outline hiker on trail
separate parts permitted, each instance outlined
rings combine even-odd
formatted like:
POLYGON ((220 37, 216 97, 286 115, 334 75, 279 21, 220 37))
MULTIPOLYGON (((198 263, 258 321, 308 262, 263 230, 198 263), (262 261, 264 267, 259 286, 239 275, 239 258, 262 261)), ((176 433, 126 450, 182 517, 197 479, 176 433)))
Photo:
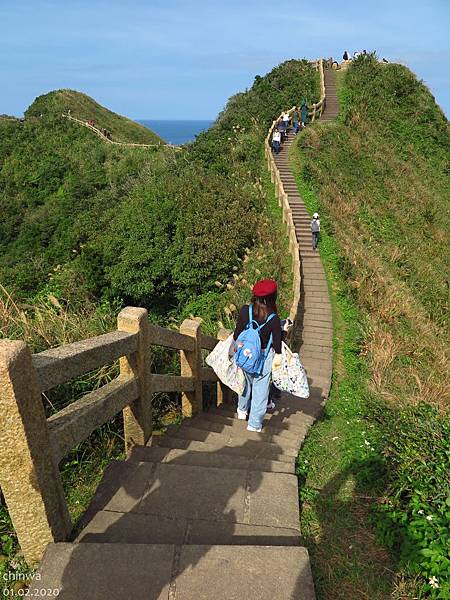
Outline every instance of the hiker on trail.
POLYGON ((281 136, 281 142, 283 142, 285 141, 286 133, 286 127, 285 123, 281 118, 278 124, 278 131, 280 132, 281 136))
POLYGON ((273 134, 272 139, 272 147, 275 154, 277 154, 280 152, 281 140, 281 133, 276 129, 273 134))
POLYGON ((343 59, 344 61, 348 61, 350 57, 349 58, 349 54, 348 51, 345 51, 343 55, 343 59))
POLYGON ((288 129, 290 117, 289 112, 285 111, 282 115, 282 119, 285 126, 286 132, 286 134, 288 129))
POLYGON ((300 108, 301 120, 302 127, 306 127, 305 126, 308 121, 308 105, 307 107, 306 101, 303 101, 300 108))
POLYGON ((281 363, 281 350, 282 332, 280 320, 278 316, 276 303, 277 295, 277 284, 274 280, 266 279, 258 282, 253 286, 251 303, 241 308, 237 324, 233 336, 234 342, 234 359, 237 365, 244 371, 246 382, 243 394, 239 396, 237 414, 239 419, 244 420, 248 417, 247 431, 261 432, 263 420, 267 409, 271 380, 272 364, 278 367, 281 363))
POLYGON ((313 250, 316 250, 318 245, 320 230, 320 224, 319 215, 316 211, 313 215, 313 218, 310 224, 312 236, 312 246, 313 250))

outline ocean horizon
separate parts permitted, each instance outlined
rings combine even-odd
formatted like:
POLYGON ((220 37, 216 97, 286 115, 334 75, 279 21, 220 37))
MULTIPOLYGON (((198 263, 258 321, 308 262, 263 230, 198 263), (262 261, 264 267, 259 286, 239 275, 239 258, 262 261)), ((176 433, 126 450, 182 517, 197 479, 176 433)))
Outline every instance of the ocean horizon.
POLYGON ((211 126, 214 120, 165 120, 143 119, 137 121, 157 134, 167 143, 178 145, 194 141, 197 135, 211 126))

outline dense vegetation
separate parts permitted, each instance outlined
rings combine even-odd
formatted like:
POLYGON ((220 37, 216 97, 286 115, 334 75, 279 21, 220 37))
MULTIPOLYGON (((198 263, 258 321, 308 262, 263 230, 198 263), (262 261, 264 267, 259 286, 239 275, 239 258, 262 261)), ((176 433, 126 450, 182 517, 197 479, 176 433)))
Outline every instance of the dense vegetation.
POLYGON ((361 57, 338 79, 342 112, 338 121, 327 126, 319 123, 302 134, 291 158, 298 175, 298 184, 311 210, 319 210, 324 230, 321 252, 328 268, 335 311, 336 337, 334 386, 324 421, 316 428, 299 459, 299 470, 303 478, 303 530, 311 550, 321 598, 450 598, 450 565, 448 544, 450 529, 450 470, 448 359, 448 264, 449 224, 448 220, 450 136, 447 120, 424 85, 405 66, 379 64, 374 57, 361 57), (389 556, 380 546, 380 542, 392 552, 389 556))
POLYGON ((4 210, 4 218, 0 226, 0 280, 22 298, 28 298, 46 289, 75 303, 88 297, 106 301, 115 300, 145 306, 158 315, 166 315, 171 309, 178 317, 179 307, 194 299, 198 309, 200 296, 210 305, 212 298, 221 295, 215 281, 225 284, 256 237, 259 216, 264 206, 266 193, 261 184, 261 153, 264 136, 271 121, 283 108, 298 102, 299 91, 313 99, 317 93, 317 72, 305 61, 288 61, 264 77, 257 77, 251 89, 232 98, 214 126, 183 151, 115 148, 105 143, 83 128, 58 116, 60 111, 50 110, 62 94, 42 96, 27 111, 27 115, 38 113, 43 117, 26 119, 25 123, 1 122, 0 161, 0 201, 4 210))

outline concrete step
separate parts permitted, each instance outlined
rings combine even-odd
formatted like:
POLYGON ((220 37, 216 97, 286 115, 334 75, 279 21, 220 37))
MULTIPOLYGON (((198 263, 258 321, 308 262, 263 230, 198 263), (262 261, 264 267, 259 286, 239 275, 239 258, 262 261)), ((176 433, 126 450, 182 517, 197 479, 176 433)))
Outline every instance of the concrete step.
POLYGON ((125 513, 114 511, 98 511, 76 539, 76 543, 155 544, 185 544, 247 545, 300 546, 300 534, 298 529, 275 527, 237 523, 177 518, 171 518, 145 514, 125 513))
MULTIPOLYGON (((276 409, 267 414, 265 418, 270 418, 271 422, 276 423, 295 423, 295 427, 301 425, 306 435, 309 428, 318 414, 318 408, 321 404, 322 399, 320 393, 318 393, 317 386, 322 385, 326 383, 325 379, 313 378, 308 378, 309 383, 317 387, 311 391, 312 393, 309 399, 295 398, 295 405, 293 407, 292 396, 283 392, 280 398, 275 399, 276 409)), ((219 408, 209 410, 214 414, 226 414, 231 418, 237 419, 236 408, 228 405, 223 405, 219 408)))
POLYGON ((321 332, 329 331, 331 335, 333 330, 331 322, 322 321, 313 317, 315 316, 309 317, 305 317, 303 324, 303 330, 315 331, 324 330, 321 332))
POLYGON ((182 425, 178 426, 173 426, 169 427, 163 437, 175 437, 179 439, 185 439, 199 441, 203 441, 209 443, 221 443, 228 446, 241 446, 250 443, 263 444, 265 443, 270 444, 282 452, 292 456, 296 456, 298 452, 298 445, 297 441, 285 438, 285 437, 264 432, 264 430, 260 433, 245 431, 246 432, 226 431, 223 433, 219 433, 208 431, 191 426, 182 425))
MULTIPOLYGON (((271 409, 270 413, 266 413, 265 422, 273 422, 279 427, 286 426, 293 427, 292 430, 296 432, 299 448, 300 448, 311 425, 311 420, 308 412, 303 412, 301 408, 293 409, 291 405, 287 403, 279 397, 274 398, 276 406, 275 410, 271 409)), ((227 406, 227 408, 214 409, 214 413, 211 412, 211 416, 230 419, 238 422, 236 408, 227 406)), ((312 403, 320 400, 320 395, 315 393, 314 398, 310 399, 312 403)))
POLYGON ((58 543, 48 545, 41 567, 30 588, 30 595, 42 597, 45 590, 60 590, 59 597, 63 600, 122 600, 126 598, 156 600, 191 600, 196 599, 235 600, 243 598, 263 600, 285 599, 314 600, 315 594, 307 550, 301 547, 188 545, 178 546, 171 544, 80 544, 58 543))
POLYGON ((287 453, 274 444, 266 444, 262 442, 247 440, 245 443, 233 445, 227 445, 222 442, 205 442, 194 440, 177 438, 170 436, 159 436, 153 435, 151 441, 152 447, 158 447, 190 450, 204 452, 217 452, 224 453, 231 456, 247 456, 255 458, 261 458, 285 462, 294 463, 296 456, 291 453, 287 453))
POLYGON ((324 352, 332 349, 332 341, 331 336, 327 339, 318 339, 313 336, 307 338, 303 337, 302 344, 302 352, 304 353, 310 350, 324 352))
MULTIPOLYGON (((287 419, 282 422, 275 420, 271 421, 272 416, 271 412, 266 413, 263 424, 264 428, 272 428, 278 431, 288 431, 293 433, 298 439, 299 434, 304 434, 305 428, 305 423, 295 409, 291 405, 292 420, 287 419)), ((222 414, 219 407, 216 412, 212 412, 213 408, 202 413, 202 418, 212 422, 221 423, 235 427, 244 429, 248 425, 246 421, 235 419, 234 416, 230 416, 227 414, 222 414)))
POLYGON ((250 457, 251 456, 231 456, 218 450, 215 452, 206 452, 190 450, 164 448, 160 447, 134 446, 132 449, 128 460, 135 462, 160 462, 170 464, 184 464, 194 466, 201 466, 219 468, 226 468, 286 473, 291 474, 295 473, 295 466, 290 463, 250 457))
POLYGON ((301 337, 302 341, 302 345, 301 350, 303 352, 310 347, 319 345, 321 347, 332 348, 332 334, 323 334, 325 335, 318 340, 317 335, 314 330, 309 329, 307 330, 303 330, 301 337))
POLYGON ((316 307, 314 308, 305 308, 303 312, 304 317, 313 318, 317 320, 323 321, 327 323, 332 323, 332 314, 331 309, 320 309, 316 307))
POLYGON ((161 518, 188 520, 205 520, 211 522, 225 522, 270 527, 278 527, 298 530, 299 522, 298 489, 296 476, 291 474, 196 466, 182 464, 122 461, 112 462, 105 471, 103 478, 82 520, 82 524, 89 523, 99 510, 157 516, 161 518))
MULTIPOLYGON (((244 420, 231 423, 212 421, 204 417, 205 412, 191 419, 187 418, 183 420, 183 427, 189 427, 235 437, 240 437, 249 438, 249 433, 246 428, 248 423, 244 420)), ((291 441, 294 447, 298 442, 298 432, 276 428, 267 421, 265 421, 263 427, 263 433, 273 436, 281 437, 291 441)))

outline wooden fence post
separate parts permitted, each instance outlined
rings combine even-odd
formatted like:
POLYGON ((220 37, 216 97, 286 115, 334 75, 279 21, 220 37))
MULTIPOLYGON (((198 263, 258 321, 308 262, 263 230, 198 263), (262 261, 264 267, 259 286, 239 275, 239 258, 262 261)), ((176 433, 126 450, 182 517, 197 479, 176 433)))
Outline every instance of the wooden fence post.
MULTIPOLYGON (((225 385, 221 381, 217 381, 217 405, 225 404, 230 403, 232 391, 225 385)), ((218 340, 223 341, 229 337, 231 332, 223 328, 221 328, 217 334, 218 340)))
POLYGON ((152 398, 151 375, 150 367, 151 363, 150 332, 147 309, 132 307, 126 307, 118 314, 118 330, 138 334, 138 347, 136 352, 120 359, 120 375, 126 378, 137 378, 139 387, 139 397, 129 406, 123 410, 125 441, 125 447, 128 455, 133 445, 146 445, 152 433, 152 398))
POLYGON ((47 424, 37 372, 33 367, 31 353, 26 344, 20 341, 0 340, 0 411, 1 417, 0 440, 0 484, 25 560, 30 566, 34 566, 39 562, 48 543, 67 540, 72 527, 65 499, 58 467, 52 455, 47 424))
POLYGON ((180 325, 180 333, 192 337, 195 342, 193 351, 180 351, 181 369, 181 376, 194 378, 194 390, 191 392, 182 392, 182 412, 184 416, 190 417, 203 409, 202 387, 201 366, 201 347, 200 340, 201 320, 191 320, 187 319, 180 325))

